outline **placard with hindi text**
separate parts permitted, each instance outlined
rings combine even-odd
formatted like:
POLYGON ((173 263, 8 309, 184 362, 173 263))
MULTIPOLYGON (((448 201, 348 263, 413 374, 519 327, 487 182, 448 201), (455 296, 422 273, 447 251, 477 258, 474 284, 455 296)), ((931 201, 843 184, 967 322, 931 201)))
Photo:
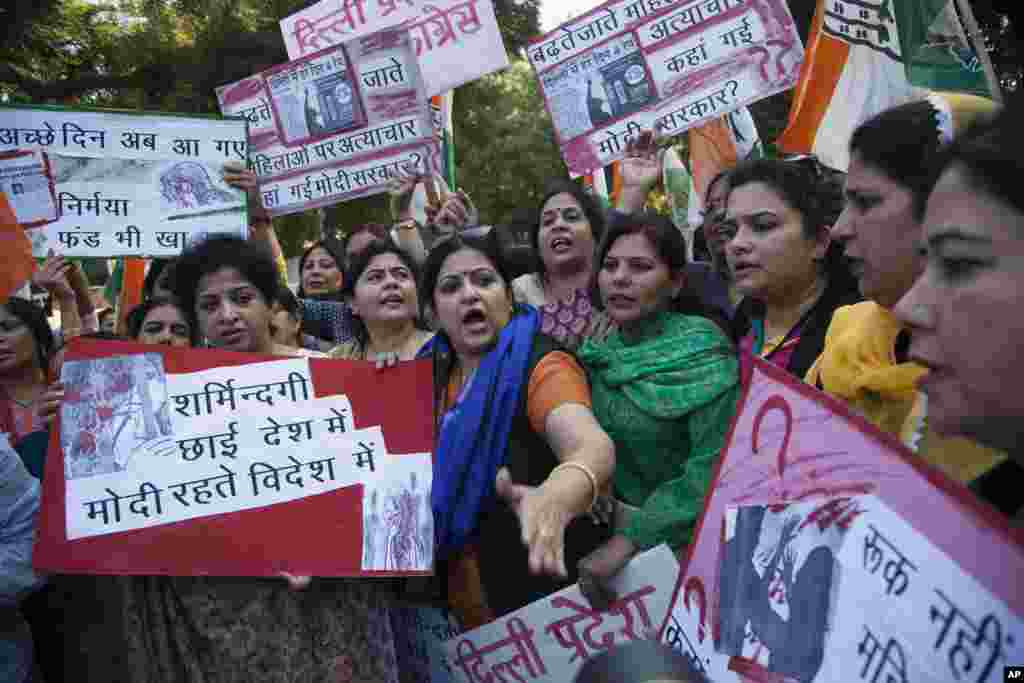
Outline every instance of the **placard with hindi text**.
POLYGON ((564 159, 572 175, 583 175, 623 158, 627 144, 644 129, 659 129, 664 135, 674 135, 796 85, 804 49, 785 0, 611 0, 532 41, 526 53, 537 75, 564 159))
POLYGON ((280 571, 319 576, 428 573, 433 565, 433 524, 429 503, 432 477, 429 363, 418 362, 379 373, 370 363, 299 358, 278 358, 210 350, 184 349, 79 339, 72 342, 64 360, 61 378, 66 390, 47 461, 40 535, 34 558, 36 566, 49 571, 142 574, 273 575, 280 571))
POLYGON ((0 106, 0 188, 9 198, 20 224, 27 229, 36 257, 53 252, 66 256, 103 257, 135 255, 172 256, 206 234, 225 233, 246 237, 248 223, 244 193, 226 184, 220 175, 225 161, 248 162, 246 120, 53 107, 0 106))
POLYGON ((677 588, 676 599, 661 636, 717 683, 771 680, 901 682, 965 681, 991 683, 1003 680, 1003 667, 1024 661, 1024 598, 1019 578, 1024 570, 1024 538, 1001 514, 831 398, 764 361, 753 358, 738 411, 677 588))
POLYGON ((333 46, 217 89, 218 100, 223 113, 242 116, 250 121, 251 165, 259 179, 262 204, 272 216, 292 214, 382 192, 403 167, 436 172, 442 168, 439 145, 434 132, 432 117, 410 34, 405 30, 389 29, 333 46))

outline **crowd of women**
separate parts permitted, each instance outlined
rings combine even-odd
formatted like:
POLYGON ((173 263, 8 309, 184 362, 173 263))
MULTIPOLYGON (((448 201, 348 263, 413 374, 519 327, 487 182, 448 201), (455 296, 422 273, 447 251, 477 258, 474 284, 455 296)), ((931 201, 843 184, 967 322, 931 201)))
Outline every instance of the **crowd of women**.
MULTIPOLYGON (((301 256, 298 293, 289 291, 272 223, 254 198, 250 241, 215 236, 150 269, 144 302, 128 316, 125 336, 137 342, 286 356, 313 355, 391 365, 424 357, 433 363, 436 446, 432 498, 437 563, 431 580, 355 580, 283 575, 278 579, 211 577, 40 577, 28 565, 49 420, 60 409, 59 348, 44 313, 29 301, 11 297, 0 309, 0 429, 22 458, 4 460, 0 510, 0 677, 14 681, 402 681, 388 608, 399 603, 444 605, 468 628, 476 627, 576 582, 595 607, 615 599, 608 582, 636 553, 662 543, 682 550, 690 541, 738 400, 742 365, 755 355, 834 396, 1013 518, 1023 503, 1017 491, 1024 408, 1014 391, 1024 334, 1017 308, 1024 298, 1024 203, 1014 186, 1023 171, 1022 101, 995 113, 988 101, 956 97, 918 101, 880 114, 859 127, 850 141, 851 164, 845 178, 810 157, 743 162, 715 179, 708 191, 703 231, 711 263, 688 263, 682 233, 664 217, 643 210, 644 198, 659 176, 658 148, 649 134, 631 144, 619 206, 610 210, 572 183, 556 183, 543 197, 530 233, 535 266, 525 269, 500 237, 502 229, 459 231, 478 222, 468 196, 452 193, 428 218, 451 233, 427 248, 404 200, 416 179, 396 183, 398 223, 348 229, 345 242, 318 241, 301 256)), ((62 310, 61 339, 83 334, 119 338, 99 331, 79 268, 52 256, 35 277, 62 310)), ((224 178, 256 197, 254 175, 228 166, 224 178)), ((649 651, 646 662, 677 661, 649 651)))

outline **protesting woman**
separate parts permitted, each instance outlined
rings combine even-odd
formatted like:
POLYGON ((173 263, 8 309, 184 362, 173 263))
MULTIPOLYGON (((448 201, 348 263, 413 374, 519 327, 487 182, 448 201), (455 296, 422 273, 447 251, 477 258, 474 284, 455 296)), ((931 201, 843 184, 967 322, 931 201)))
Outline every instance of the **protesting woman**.
POLYGON ((129 337, 139 343, 186 347, 194 347, 200 345, 197 331, 190 321, 190 315, 174 299, 157 297, 146 300, 131 310, 126 320, 129 337))
POLYGON ((414 359, 423 345, 433 337, 433 333, 426 330, 418 323, 419 305, 416 286, 418 270, 408 254, 392 243, 374 242, 358 253, 352 261, 342 293, 351 309, 355 323, 354 339, 340 345, 329 354, 333 358, 359 360, 378 360, 391 359, 402 361, 414 359))
MULTIPOLYGON (((91 665, 108 667, 101 680, 166 682, 320 680, 398 681, 390 622, 384 604, 385 594, 371 582, 287 576, 283 579, 213 577, 135 577, 125 603, 116 657, 89 657, 91 665)), ((278 271, 265 250, 236 238, 213 237, 185 251, 176 262, 175 293, 196 324, 198 333, 219 349, 288 356, 270 337, 270 312, 278 286, 278 271)))
POLYGON ((686 287, 686 252, 681 234, 669 220, 647 213, 616 218, 599 250, 595 299, 618 327, 605 341, 587 340, 578 352, 593 386, 594 415, 615 444, 614 494, 618 502, 615 537, 581 564, 581 589, 594 604, 605 605, 609 596, 602 594, 603 582, 615 575, 635 553, 665 542, 675 549, 689 542, 738 398, 738 364, 735 351, 725 332, 702 313, 704 307, 686 287))
MULTIPOLYGON (((535 272, 516 278, 512 283, 517 301, 535 306, 541 313, 541 331, 570 349, 575 349, 587 339, 602 339, 610 333, 612 324, 605 313, 593 304, 590 295, 590 285, 594 272, 594 252, 605 231, 606 213, 595 198, 574 182, 556 181, 547 190, 530 233, 530 240, 535 258, 535 272)), ((642 210, 649 190, 659 181, 661 168, 654 136, 648 131, 628 144, 627 158, 622 161, 622 181, 619 205, 621 210, 607 212, 611 217, 642 210)))
POLYGON ((541 316, 541 331, 571 349, 578 347, 583 340, 591 337, 602 338, 609 332, 610 323, 606 316, 592 305, 588 290, 593 271, 595 248, 604 231, 606 216, 596 200, 575 183, 561 181, 552 185, 542 200, 539 219, 530 234, 536 261, 536 272, 517 278, 512 284, 516 300, 537 307, 541 316))
POLYGON ((728 236, 726 255, 735 288, 743 297, 733 318, 733 330, 742 350, 775 363, 801 379, 822 351, 827 328, 837 307, 860 302, 857 284, 844 260, 841 247, 831 242, 829 231, 842 209, 841 185, 814 158, 807 158, 797 161, 759 160, 742 163, 730 172, 726 215, 718 230, 728 236))
POLYGON ((955 127, 993 106, 990 101, 963 95, 944 95, 903 105, 878 114, 856 129, 850 141, 851 160, 845 188, 846 206, 832 230, 832 237, 843 245, 866 302, 837 309, 828 330, 822 354, 809 371, 806 381, 845 401, 881 430, 900 437, 907 446, 957 480, 967 482, 987 471, 1002 458, 970 441, 941 439, 928 428, 927 405, 917 399, 916 382, 927 370, 907 357, 910 335, 891 311, 924 269, 919 247, 925 203, 934 183, 933 165, 942 143, 952 141, 955 127))
POLYGON ((606 540, 611 530, 586 516, 613 473, 614 448, 591 414, 589 389, 582 367, 539 332, 539 316, 533 307, 517 305, 494 242, 456 236, 435 245, 425 265, 420 297, 441 328, 426 350, 434 361, 437 440, 432 497, 440 575, 448 577, 447 598, 465 628, 472 628, 546 596, 574 582, 578 560, 606 540))
POLYGON ((923 240, 927 260, 924 273, 894 309, 897 316, 912 334, 908 358, 925 369, 918 383, 928 400, 928 415, 932 428, 943 437, 963 436, 1008 453, 1013 460, 996 467, 974 485, 981 495, 1019 522, 1024 505, 1020 491, 1020 469, 1024 462, 1024 402, 1016 390, 1024 378, 1024 322, 1019 314, 1024 304, 1024 200, 1019 185, 1024 172, 1024 136, 1020 126, 1024 103, 1020 99, 991 120, 974 127, 955 140, 939 159, 940 178, 926 205, 923 240))

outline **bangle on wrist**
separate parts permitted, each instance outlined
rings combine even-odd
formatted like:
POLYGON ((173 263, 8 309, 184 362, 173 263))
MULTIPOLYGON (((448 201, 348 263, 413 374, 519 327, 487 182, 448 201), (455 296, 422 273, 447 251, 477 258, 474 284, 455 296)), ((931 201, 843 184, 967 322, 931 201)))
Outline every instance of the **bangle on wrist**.
POLYGON ((415 219, 410 218, 396 223, 394 227, 397 230, 408 230, 417 229, 420 227, 418 223, 415 219))
POLYGON ((599 499, 599 487, 596 476, 592 470, 584 464, 579 462, 571 461, 561 463, 554 468, 549 475, 548 479, 560 470, 569 469, 575 469, 581 472, 586 476, 590 483, 592 488, 592 499, 588 511, 592 511, 595 507, 599 499))

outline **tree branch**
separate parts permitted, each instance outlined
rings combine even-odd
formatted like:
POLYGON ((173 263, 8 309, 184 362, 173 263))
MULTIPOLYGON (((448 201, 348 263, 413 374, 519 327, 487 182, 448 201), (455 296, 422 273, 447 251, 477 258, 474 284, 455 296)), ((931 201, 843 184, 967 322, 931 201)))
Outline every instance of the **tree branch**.
POLYGON ((60 99, 76 96, 103 89, 121 89, 141 87, 146 84, 145 69, 138 69, 128 74, 114 76, 100 75, 86 75, 75 78, 48 82, 37 79, 10 63, 0 63, 0 82, 13 84, 31 96, 33 100, 60 99))

